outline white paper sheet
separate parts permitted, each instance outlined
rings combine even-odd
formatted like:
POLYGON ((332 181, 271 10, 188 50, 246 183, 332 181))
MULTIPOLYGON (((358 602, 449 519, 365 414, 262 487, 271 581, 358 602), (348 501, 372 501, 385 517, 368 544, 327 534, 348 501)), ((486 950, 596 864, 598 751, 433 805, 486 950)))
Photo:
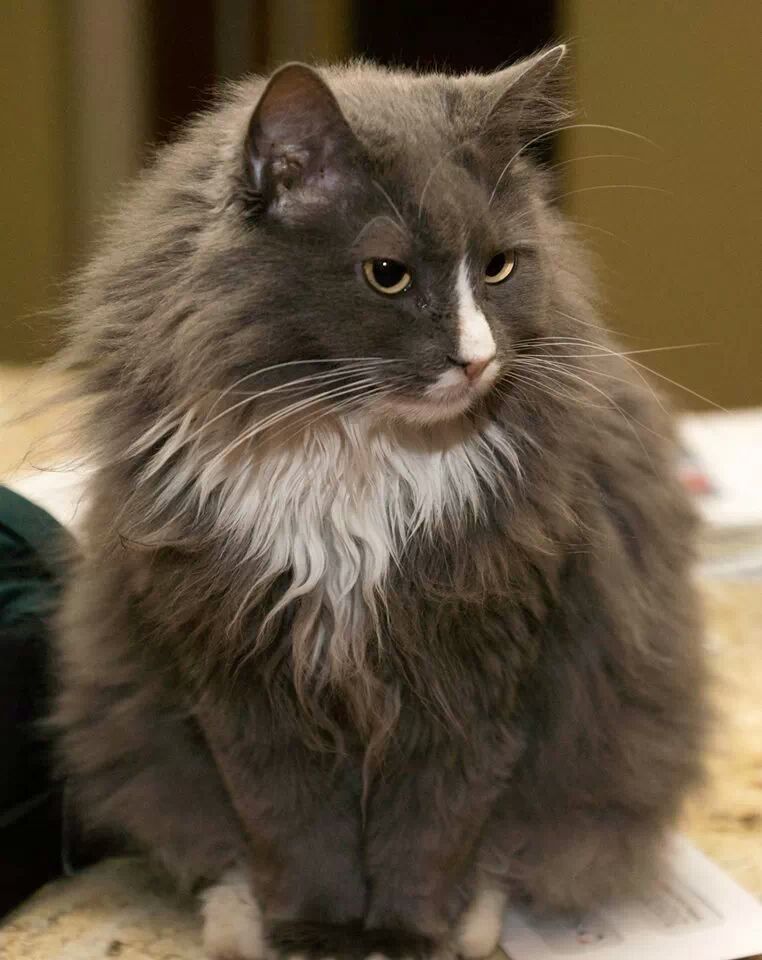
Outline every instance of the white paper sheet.
POLYGON ((510 910, 506 916, 501 946, 511 960, 631 960, 739 960, 762 952, 762 905, 719 868, 683 838, 674 838, 669 871, 659 888, 637 900, 605 905, 577 921, 562 918, 539 920, 517 910, 510 910))

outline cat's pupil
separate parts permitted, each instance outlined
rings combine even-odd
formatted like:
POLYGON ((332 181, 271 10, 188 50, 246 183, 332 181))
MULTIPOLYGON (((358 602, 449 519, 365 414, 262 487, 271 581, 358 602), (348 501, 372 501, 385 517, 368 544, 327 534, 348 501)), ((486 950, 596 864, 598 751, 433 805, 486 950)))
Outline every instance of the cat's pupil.
POLYGON ((489 262, 486 269, 486 274, 491 277, 496 276, 502 271, 506 264, 506 255, 502 252, 495 255, 489 262))
POLYGON ((381 288, 391 288, 398 284, 403 278, 406 272, 405 266, 398 261, 383 259, 377 259, 373 261, 373 277, 381 288))

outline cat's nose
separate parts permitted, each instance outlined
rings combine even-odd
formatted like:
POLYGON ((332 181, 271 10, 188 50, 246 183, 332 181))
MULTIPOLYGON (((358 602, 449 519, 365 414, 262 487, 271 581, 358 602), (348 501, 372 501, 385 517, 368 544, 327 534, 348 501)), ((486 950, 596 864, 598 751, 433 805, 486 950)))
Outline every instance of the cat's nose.
POLYGON ((450 362, 462 368, 467 378, 472 382, 476 381, 495 358, 495 352, 490 354, 468 359, 462 359, 449 357, 450 362))

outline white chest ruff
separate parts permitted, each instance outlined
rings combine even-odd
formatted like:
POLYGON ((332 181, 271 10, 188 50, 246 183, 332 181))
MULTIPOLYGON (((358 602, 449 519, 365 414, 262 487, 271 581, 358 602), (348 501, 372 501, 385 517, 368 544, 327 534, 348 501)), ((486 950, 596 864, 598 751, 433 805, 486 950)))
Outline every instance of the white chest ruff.
POLYGON ((293 641, 307 645, 313 665, 327 658, 336 666, 352 662, 352 647, 365 637, 376 620, 389 568, 399 560, 410 537, 418 532, 435 537, 445 518, 456 522, 481 513, 484 487, 497 489, 503 468, 495 452, 496 448, 518 468, 509 440, 492 424, 483 434, 472 433, 447 445, 420 438, 402 443, 398 436, 368 430, 362 423, 344 422, 341 426, 312 432, 287 449, 263 450, 241 473, 220 483, 222 495, 218 521, 227 536, 246 543, 246 558, 256 560, 263 582, 289 571, 290 584, 274 612, 299 599, 293 641))

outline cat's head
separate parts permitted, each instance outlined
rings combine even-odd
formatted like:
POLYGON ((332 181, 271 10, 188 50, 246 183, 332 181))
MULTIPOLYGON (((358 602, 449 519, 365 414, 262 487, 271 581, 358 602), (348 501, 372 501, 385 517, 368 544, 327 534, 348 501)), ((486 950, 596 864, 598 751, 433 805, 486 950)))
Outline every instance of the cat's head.
POLYGON ((143 383, 172 385, 173 401, 226 394, 250 420, 288 410, 295 416, 362 408, 372 414, 425 424, 455 420, 504 390, 516 342, 547 333, 554 250, 543 174, 528 160, 527 148, 563 122, 566 112, 559 96, 565 47, 557 47, 492 75, 418 75, 361 64, 318 70, 297 63, 280 68, 266 84, 246 80, 217 112, 201 117, 139 188, 119 236, 123 258, 110 251, 100 262, 109 272, 102 296, 109 319, 100 325, 109 351, 122 339, 143 383))
POLYGON ((261 319, 275 338, 285 341, 271 361, 339 358, 346 373, 354 366, 343 358, 357 358, 358 376, 324 382, 341 399, 360 395, 368 406, 420 422, 458 417, 492 389, 505 371, 516 334, 533 328, 545 298, 535 207, 540 198, 521 158, 526 144, 558 119, 559 104, 552 97, 564 48, 558 47, 490 77, 447 78, 371 73, 354 88, 346 77, 335 88, 309 67, 291 64, 274 73, 251 115, 242 156, 253 229, 252 243, 268 245, 267 267, 273 273, 261 319))

